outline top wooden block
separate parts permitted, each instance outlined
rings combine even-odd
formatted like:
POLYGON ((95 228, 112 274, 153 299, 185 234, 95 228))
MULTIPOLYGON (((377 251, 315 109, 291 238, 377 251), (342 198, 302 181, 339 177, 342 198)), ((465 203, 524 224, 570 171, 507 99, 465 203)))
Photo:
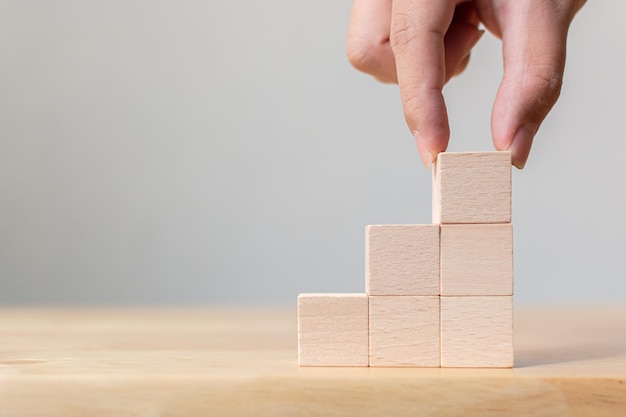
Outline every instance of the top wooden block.
POLYGON ((481 152, 453 153, 443 152, 438 155, 437 160, 433 166, 433 223, 442 224, 511 223, 511 152, 481 152))

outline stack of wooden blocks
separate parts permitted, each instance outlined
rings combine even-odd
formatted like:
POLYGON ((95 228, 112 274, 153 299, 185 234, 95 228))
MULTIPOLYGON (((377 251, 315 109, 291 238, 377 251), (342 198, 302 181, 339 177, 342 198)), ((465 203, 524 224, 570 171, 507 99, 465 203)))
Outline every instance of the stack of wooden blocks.
POLYGON ((481 152, 477 153, 440 153, 433 167, 433 225, 374 225, 366 227, 366 294, 301 294, 298 298, 298 341, 300 366, 443 367, 513 367, 513 240, 511 220, 511 156, 509 152, 481 152))

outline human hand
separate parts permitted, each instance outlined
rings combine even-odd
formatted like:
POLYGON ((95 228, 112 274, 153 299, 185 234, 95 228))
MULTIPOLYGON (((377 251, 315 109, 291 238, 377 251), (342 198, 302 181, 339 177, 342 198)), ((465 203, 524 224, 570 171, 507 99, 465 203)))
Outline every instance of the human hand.
POLYGON ((446 108, 442 92, 444 84, 453 76, 463 71, 468 63, 470 52, 483 34, 477 27, 479 23, 503 41, 504 74, 492 109, 491 130, 495 149, 511 151, 513 164, 520 169, 524 167, 535 135, 540 125, 557 100, 561 89, 565 60, 567 32, 574 16, 586 0, 354 0, 348 32, 347 51, 352 66, 384 82, 395 82, 399 85, 406 122, 415 137, 422 160, 428 168, 439 153, 447 148, 450 133, 446 108))

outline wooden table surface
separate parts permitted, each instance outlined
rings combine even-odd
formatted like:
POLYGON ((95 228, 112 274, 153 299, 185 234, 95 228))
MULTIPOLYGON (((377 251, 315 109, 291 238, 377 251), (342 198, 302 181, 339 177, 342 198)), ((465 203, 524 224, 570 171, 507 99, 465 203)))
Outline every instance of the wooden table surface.
POLYGON ((323 368, 297 368, 296 310, 178 310, 0 309, 0 417, 41 416, 238 416, 626 416, 626 307, 607 308, 516 309, 516 367, 512 369, 323 368))

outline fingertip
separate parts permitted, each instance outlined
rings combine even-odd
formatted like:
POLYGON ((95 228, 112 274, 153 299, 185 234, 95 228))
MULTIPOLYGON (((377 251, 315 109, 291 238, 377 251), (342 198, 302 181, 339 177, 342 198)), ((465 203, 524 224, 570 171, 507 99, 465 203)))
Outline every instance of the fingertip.
POLYGON ((438 154, 446 149, 448 144, 450 131, 448 121, 446 106, 441 91, 432 89, 422 89, 417 91, 416 95, 414 99, 403 102, 406 123, 410 128, 416 142, 422 161, 426 167, 430 166, 438 154))
POLYGON ((421 135, 418 131, 414 131, 413 133, 420 156, 423 164, 426 169, 430 169, 431 165, 432 165, 436 158, 436 153, 433 152, 428 145, 427 142, 421 135))
POLYGON ((434 162, 436 161, 438 154, 445 151, 447 147, 449 139, 449 130, 447 123, 439 129, 432 131, 430 136, 424 136, 418 131, 413 131, 414 136, 420 156, 425 167, 429 169, 434 162))
POLYGON ((512 164, 518 168, 523 169, 528 158, 534 137, 538 127, 536 127, 527 119, 523 120, 524 115, 520 113, 520 109, 510 105, 512 96, 510 87, 511 83, 504 80, 499 89, 492 111, 491 124, 492 139, 495 149, 499 151, 511 151, 512 164))
POLYGON ((516 133, 508 149, 511 153, 512 159, 512 164, 520 170, 524 168, 528 159, 532 146, 532 145, 537 129, 531 126, 523 125, 516 133))

